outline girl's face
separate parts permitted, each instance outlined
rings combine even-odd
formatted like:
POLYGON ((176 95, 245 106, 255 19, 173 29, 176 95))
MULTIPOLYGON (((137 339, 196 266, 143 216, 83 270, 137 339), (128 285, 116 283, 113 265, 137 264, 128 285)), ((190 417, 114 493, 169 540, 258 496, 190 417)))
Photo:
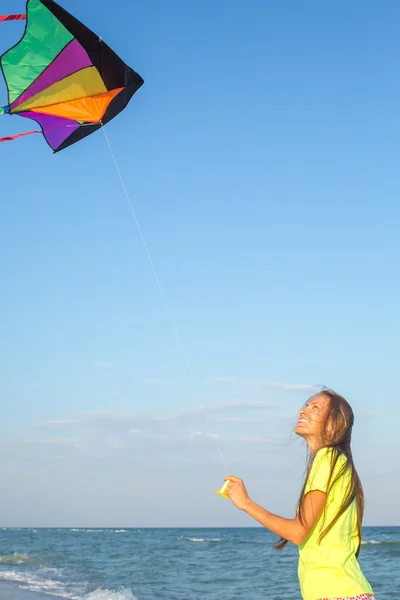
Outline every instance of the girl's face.
POLYGON ((300 410, 297 424, 294 430, 296 434, 306 439, 310 447, 310 441, 313 446, 324 441, 325 433, 323 428, 327 414, 329 409, 330 401, 329 397, 322 393, 315 396, 308 401, 304 407, 300 410))

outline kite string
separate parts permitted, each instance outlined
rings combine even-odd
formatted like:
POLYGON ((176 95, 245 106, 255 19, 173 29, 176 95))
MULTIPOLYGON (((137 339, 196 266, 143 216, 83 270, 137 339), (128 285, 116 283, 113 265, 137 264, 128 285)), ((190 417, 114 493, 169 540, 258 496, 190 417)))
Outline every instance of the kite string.
MULTIPOLYGON (((158 287, 160 293, 170 320, 182 354, 184 358, 190 377, 194 385, 207 421, 210 426, 210 418, 204 402, 198 390, 199 387, 192 368, 186 351, 182 341, 181 336, 170 308, 159 277, 153 261, 147 244, 143 234, 131 200, 110 142, 104 127, 103 123, 100 124, 112 159, 114 164, 123 190, 127 201, 135 224, 158 287)), ((218 440, 214 438, 216 443, 217 449, 226 474, 228 473, 227 464, 225 460, 218 440)))

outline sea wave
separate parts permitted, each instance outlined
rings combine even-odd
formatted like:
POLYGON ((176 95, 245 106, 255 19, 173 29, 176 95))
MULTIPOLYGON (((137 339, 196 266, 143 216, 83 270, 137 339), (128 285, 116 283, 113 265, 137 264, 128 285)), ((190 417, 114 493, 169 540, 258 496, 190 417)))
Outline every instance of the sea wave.
POLYGON ((30 562, 33 558, 28 554, 27 554, 15 552, 13 554, 9 555, 0 555, 0 564, 21 564, 30 562))
POLYGON ((122 588, 118 591, 113 591, 106 589, 100 588, 85 596, 85 600, 136 600, 129 588, 122 588))
POLYGON ((84 532, 93 533, 97 533, 105 531, 102 529, 87 529, 83 531, 86 531, 84 532))
POLYGON ((62 576, 65 569, 63 568, 55 568, 43 566, 40 566, 40 567, 38 570, 39 573, 43 573, 54 574, 60 576, 62 576))
POLYGON ((119 533, 128 532, 128 530, 126 529, 120 529, 116 530, 110 530, 113 531, 115 533, 119 533))
MULTIPOLYGON (((0 572, 0 581, 18 585, 19 588, 31 592, 35 592, 57 598, 62 598, 66 600, 137 600, 133 595, 130 589, 122 587, 116 591, 103 588, 99 588, 87 594, 77 588, 74 592, 69 589, 66 584, 58 580, 39 576, 38 573, 26 572, 24 573, 12 570, 0 572)), ((61 574, 61 570, 46 568, 42 568, 41 571, 53 573, 61 574)))
POLYGON ((66 586, 63 582, 53 579, 41 577, 31 572, 26 572, 24 573, 12 570, 14 571, 4 571, 0 572, 0 581, 18 584, 21 589, 38 592, 48 595, 64 598, 71 600, 80 600, 80 597, 67 591, 66 586))
POLYGON ((78 528, 70 528, 69 530, 70 532, 91 533, 100 533, 104 532, 111 533, 128 533, 129 529, 108 529, 78 528))
POLYGON ((363 545, 395 545, 400 544, 400 540, 389 540, 391 541, 385 540, 380 540, 382 541, 374 540, 364 540, 360 543, 363 545))
POLYGON ((222 540, 219 538, 213 538, 209 539, 201 538, 192 538, 190 537, 185 539, 188 541, 196 543, 219 542, 222 540))

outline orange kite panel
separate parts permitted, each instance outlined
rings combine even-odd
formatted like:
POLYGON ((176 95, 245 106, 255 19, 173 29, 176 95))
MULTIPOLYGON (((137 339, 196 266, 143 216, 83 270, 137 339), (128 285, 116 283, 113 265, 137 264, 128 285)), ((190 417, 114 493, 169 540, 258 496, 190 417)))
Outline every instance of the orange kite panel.
POLYGON ((122 87, 94 96, 57 104, 35 109, 31 109, 31 112, 50 115, 64 118, 80 122, 99 123, 102 119, 110 103, 124 88, 122 87))

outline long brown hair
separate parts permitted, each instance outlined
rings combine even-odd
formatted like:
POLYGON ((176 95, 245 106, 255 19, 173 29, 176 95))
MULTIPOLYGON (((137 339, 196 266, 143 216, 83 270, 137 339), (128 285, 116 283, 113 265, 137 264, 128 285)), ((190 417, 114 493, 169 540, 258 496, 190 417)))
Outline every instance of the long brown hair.
MULTIPOLYGON (((319 542, 323 539, 340 517, 349 507, 356 498, 357 510, 357 529, 359 541, 356 556, 359 554, 361 542, 361 530, 364 511, 364 494, 362 484, 355 467, 351 449, 351 439, 354 416, 352 408, 344 398, 331 390, 325 388, 313 397, 324 395, 329 398, 329 406, 322 426, 324 447, 332 449, 330 453, 331 459, 330 475, 328 481, 326 498, 329 492, 338 480, 349 470, 350 476, 350 482, 341 506, 339 510, 330 523, 325 526, 319 537, 319 542), (347 460, 334 476, 335 467, 340 455, 344 455, 347 460)), ((307 472, 298 503, 298 513, 301 524, 305 527, 304 509, 305 491, 307 482, 315 456, 310 456, 307 472)), ((280 538, 274 548, 280 551, 287 543, 286 538, 280 538)), ((322 517, 325 519, 326 499, 322 517)))

